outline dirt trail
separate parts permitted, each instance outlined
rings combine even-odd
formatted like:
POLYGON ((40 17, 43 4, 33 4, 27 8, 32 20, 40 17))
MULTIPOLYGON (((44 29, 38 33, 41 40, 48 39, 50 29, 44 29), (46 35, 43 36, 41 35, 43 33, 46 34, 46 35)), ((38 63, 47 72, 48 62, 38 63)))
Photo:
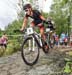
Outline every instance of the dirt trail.
POLYGON ((14 53, 14 54, 9 56, 3 57, 0 58, 0 75, 67 75, 62 72, 62 71, 65 64, 65 63, 64 59, 66 55, 65 54, 64 52, 60 52, 60 50, 58 49, 54 49, 56 50, 50 50, 48 54, 46 56, 43 52, 43 51, 40 50, 40 56, 38 62, 37 61, 36 65, 32 66, 31 67, 26 65, 23 61, 21 57, 21 53, 20 52, 14 53))

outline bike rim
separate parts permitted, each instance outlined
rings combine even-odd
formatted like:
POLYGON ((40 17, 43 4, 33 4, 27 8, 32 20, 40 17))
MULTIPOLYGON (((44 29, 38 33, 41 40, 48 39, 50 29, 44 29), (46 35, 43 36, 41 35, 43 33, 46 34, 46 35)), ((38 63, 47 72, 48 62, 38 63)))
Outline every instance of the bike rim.
POLYGON ((22 47, 22 55, 23 59, 26 64, 31 65, 35 64, 38 59, 39 55, 39 50, 38 46, 35 41, 32 40, 35 40, 31 37, 27 39, 26 39, 23 46, 22 47))

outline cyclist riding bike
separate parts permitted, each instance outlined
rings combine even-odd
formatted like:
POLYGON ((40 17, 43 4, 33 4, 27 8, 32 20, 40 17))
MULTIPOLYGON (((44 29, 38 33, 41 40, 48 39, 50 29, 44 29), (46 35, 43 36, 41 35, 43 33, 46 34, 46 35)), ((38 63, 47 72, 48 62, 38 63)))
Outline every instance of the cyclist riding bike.
POLYGON ((28 20, 29 17, 33 19, 33 22, 32 20, 31 25, 32 27, 37 26, 39 27, 40 33, 44 41, 45 41, 46 38, 44 33, 45 29, 43 23, 44 22, 48 23, 42 15, 38 10, 33 10, 32 6, 29 4, 25 4, 27 5, 24 5, 23 9, 24 9, 26 13, 24 19, 22 27, 20 30, 23 31, 25 28, 27 24, 28 20))

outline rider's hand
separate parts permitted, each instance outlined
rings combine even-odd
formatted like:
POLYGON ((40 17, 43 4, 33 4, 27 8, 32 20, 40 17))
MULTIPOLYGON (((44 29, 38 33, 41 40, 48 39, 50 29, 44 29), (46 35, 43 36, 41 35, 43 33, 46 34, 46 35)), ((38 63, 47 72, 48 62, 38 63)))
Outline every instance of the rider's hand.
POLYGON ((48 24, 48 21, 44 20, 43 22, 47 24, 48 24))

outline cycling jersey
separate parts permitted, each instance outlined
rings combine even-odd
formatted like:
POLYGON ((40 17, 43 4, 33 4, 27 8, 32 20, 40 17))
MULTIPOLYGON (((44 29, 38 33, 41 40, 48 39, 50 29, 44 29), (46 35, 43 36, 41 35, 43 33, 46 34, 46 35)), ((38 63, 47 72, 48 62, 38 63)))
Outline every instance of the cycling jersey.
POLYGON ((28 19, 28 17, 32 18, 36 26, 37 25, 39 24, 42 23, 42 19, 40 17, 41 13, 37 10, 33 10, 33 15, 31 16, 26 14, 25 17, 27 17, 28 19))

